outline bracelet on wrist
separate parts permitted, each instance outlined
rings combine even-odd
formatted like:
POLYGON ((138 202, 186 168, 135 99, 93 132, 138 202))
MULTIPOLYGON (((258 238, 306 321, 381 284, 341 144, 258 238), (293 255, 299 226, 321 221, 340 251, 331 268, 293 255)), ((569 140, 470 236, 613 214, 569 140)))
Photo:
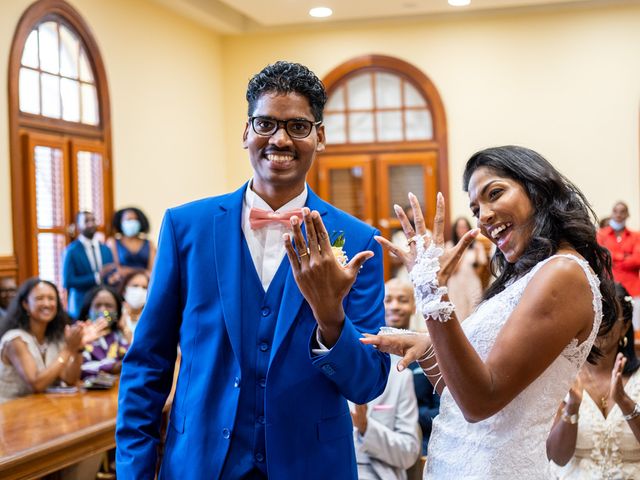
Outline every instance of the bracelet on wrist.
POLYGON ((639 416, 640 416, 640 406, 638 403, 634 403, 634 408, 632 412, 626 415, 623 415, 624 420, 627 421, 631 420, 639 416))
POLYGON ((573 414, 569 414, 565 411, 564 410, 561 416, 561 420, 566 423, 573 425, 577 424, 579 419, 579 414, 577 413, 573 414))

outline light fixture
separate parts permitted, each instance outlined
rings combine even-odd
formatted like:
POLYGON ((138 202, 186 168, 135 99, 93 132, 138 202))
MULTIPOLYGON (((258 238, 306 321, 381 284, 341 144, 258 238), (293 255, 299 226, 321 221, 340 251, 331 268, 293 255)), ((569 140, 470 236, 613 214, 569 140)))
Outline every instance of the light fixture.
POLYGON ((471 0, 448 0, 448 4, 451 6, 460 7, 469 5, 471 2, 471 0))
POLYGON ((323 18, 331 16, 333 13, 332 9, 327 7, 314 7, 309 10, 309 15, 316 18, 323 18))

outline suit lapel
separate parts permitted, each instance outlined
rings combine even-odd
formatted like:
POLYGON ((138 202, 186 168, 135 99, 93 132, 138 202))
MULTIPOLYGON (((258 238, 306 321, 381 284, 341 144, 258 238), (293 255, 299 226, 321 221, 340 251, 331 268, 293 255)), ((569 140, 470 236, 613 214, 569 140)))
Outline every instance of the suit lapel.
MULTIPOLYGON (((274 336, 273 348, 270 361, 272 361, 288 332, 296 319, 304 298, 297 285, 291 271, 290 266, 288 266, 287 278, 286 278, 274 336)), ((327 210, 325 202, 320 199, 309 187, 306 205, 310 210, 317 210, 322 217, 326 226, 327 216, 327 210)), ((284 261, 288 262, 288 258, 285 256, 284 261)), ((332 232, 327 228, 330 234, 332 232)))
POLYGON ((241 231, 243 196, 246 189, 246 184, 221 202, 220 207, 222 212, 214 217, 214 245, 217 280, 225 323, 231 344, 237 359, 240 359, 241 351, 241 313, 240 309, 241 301, 241 258, 242 240, 241 231))

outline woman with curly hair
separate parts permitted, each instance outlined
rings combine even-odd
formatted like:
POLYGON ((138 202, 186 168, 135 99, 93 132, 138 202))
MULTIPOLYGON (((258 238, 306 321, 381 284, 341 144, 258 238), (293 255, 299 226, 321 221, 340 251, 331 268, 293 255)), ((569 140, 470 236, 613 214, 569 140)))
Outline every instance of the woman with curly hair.
POLYGON ((124 276, 134 269, 142 269, 151 272, 155 256, 155 245, 146 237, 150 228, 149 221, 143 211, 135 207, 126 207, 115 212, 112 221, 112 228, 115 236, 108 239, 106 243, 112 251, 115 262, 119 269, 120 275, 124 276))
POLYGON ((44 391, 50 386, 61 383, 71 386, 79 380, 82 361, 81 356, 84 346, 102 334, 103 322, 90 325, 80 322, 70 326, 69 318, 62 307, 57 287, 51 282, 35 277, 24 282, 19 288, 16 296, 11 303, 0 332, 0 403, 14 398, 44 391))

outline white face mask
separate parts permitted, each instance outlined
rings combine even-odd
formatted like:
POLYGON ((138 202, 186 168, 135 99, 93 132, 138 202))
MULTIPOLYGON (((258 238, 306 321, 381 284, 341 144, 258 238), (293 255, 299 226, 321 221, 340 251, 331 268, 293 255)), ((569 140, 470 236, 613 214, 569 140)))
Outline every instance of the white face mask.
POLYGON ((143 307, 146 301, 147 295, 147 289, 142 287, 130 286, 126 288, 124 295, 124 299, 129 306, 134 309, 138 309, 143 307))

